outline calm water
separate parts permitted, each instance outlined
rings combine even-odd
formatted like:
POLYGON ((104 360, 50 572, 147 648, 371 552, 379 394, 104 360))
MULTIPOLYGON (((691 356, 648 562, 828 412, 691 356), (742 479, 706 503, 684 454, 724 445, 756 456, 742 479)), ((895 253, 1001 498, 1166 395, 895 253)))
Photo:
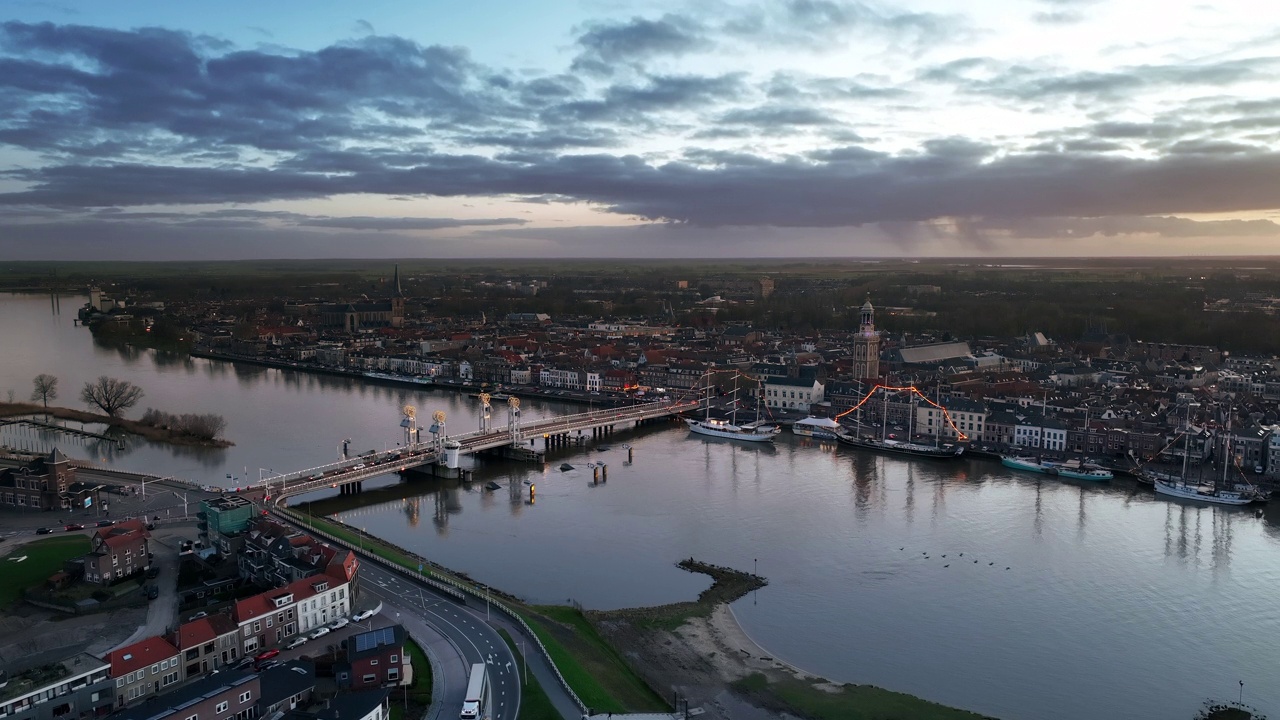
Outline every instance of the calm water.
MULTIPOLYGON (((343 519, 529 599, 606 608, 675 601, 696 595, 706 581, 673 567, 678 558, 693 556, 750 570, 754 560, 771 585, 734 606, 746 630, 779 657, 835 680, 871 683, 1005 718, 1191 718, 1207 696, 1233 700, 1242 678, 1245 700, 1271 715, 1280 712, 1280 691, 1269 680, 1279 661, 1280 538, 1275 521, 1245 512, 1169 504, 1126 482, 1098 488, 1011 474, 995 463, 972 460, 949 466, 855 453, 782 435, 777 448, 755 448, 697 438, 674 426, 613 436, 610 450, 563 450, 545 470, 507 463, 478 464, 477 479, 504 485, 495 493, 426 481, 395 498, 339 514, 343 519), (608 483, 592 485, 588 461, 608 462, 608 483), (528 482, 537 484, 536 504, 527 503, 528 482), (623 442, 634 447, 634 462, 627 465, 623 442), (567 460, 579 468, 562 474, 557 466, 567 460)), ((126 377, 146 388, 145 407, 225 414, 235 448, 198 452, 139 444, 113 457, 94 444, 58 443, 72 455, 99 457, 118 466, 223 482, 227 473, 257 479, 259 467, 286 470, 333 460, 338 442, 350 436, 356 451, 399 440, 399 405, 447 410, 455 432, 474 428, 471 398, 359 385, 351 381, 96 348, 86 330, 71 326, 79 299, 62 299, 62 316, 52 315, 49 298, 0 296, 0 388, 29 392, 30 378, 42 370, 62 377, 62 404, 72 405, 75 386, 98 373, 126 377)), ((10 435, 0 441, 47 442, 36 435, 10 435)), ((570 410, 534 404, 535 415, 570 410)))

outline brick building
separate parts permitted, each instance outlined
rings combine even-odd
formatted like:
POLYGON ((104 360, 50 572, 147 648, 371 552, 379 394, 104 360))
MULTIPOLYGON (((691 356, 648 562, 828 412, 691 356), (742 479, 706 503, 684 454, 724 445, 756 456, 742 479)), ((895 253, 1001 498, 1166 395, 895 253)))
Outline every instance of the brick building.
POLYGON ((121 522, 96 531, 91 541, 91 552, 83 556, 85 580, 92 583, 108 585, 142 571, 149 565, 149 533, 143 521, 138 519, 121 522))
POLYGON ((150 637, 109 653, 105 659, 110 665, 110 675, 114 679, 117 707, 123 707, 148 696, 160 693, 183 679, 178 649, 162 637, 150 637))
POLYGON ((75 472, 67 457, 55 448, 45 457, 36 459, 17 468, 0 470, 0 505, 11 507, 51 510, 69 507, 68 488, 75 480, 75 472))
POLYGON ((346 642, 346 660, 334 665, 334 673, 340 688, 350 688, 359 690, 392 686, 412 682, 412 672, 404 649, 406 634, 402 626, 395 625, 351 636, 346 642))

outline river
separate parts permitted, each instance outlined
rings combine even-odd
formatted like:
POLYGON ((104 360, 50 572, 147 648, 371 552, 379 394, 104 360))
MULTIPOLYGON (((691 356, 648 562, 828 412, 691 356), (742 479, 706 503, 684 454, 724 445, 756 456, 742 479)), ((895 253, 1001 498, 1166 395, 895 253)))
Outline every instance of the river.
MULTIPOLYGON (((872 455, 783 435, 774 448, 703 439, 674 425, 619 433, 596 446, 554 452, 546 468, 480 460, 471 487, 433 481, 375 495, 373 504, 337 513, 341 519, 529 600, 611 608, 686 600, 706 586, 705 578, 681 572, 673 563, 688 556, 760 572, 771 584, 734 605, 746 631, 778 657, 837 681, 870 683, 1004 718, 1192 718, 1205 698, 1234 699, 1243 679, 1244 701, 1270 713, 1280 712, 1280 692, 1269 675, 1279 665, 1280 535, 1276 518, 1239 510, 1169 503, 1125 480, 1099 487, 1013 473, 990 461, 969 459, 952 465, 872 455), (607 462, 608 482, 594 483, 586 462, 607 462), (493 493, 481 489, 491 479, 505 487, 493 493), (536 503, 528 502, 528 483, 537 484, 536 503)), ((72 320, 83 298, 62 297, 60 315, 48 296, 0 296, 0 394, 11 387, 23 398, 40 371, 60 376, 60 404, 75 406, 79 385, 101 373, 134 381, 148 393, 138 409, 223 413, 234 447, 223 450, 175 448, 133 440, 122 453, 96 442, 57 441, 64 452, 125 468, 224 484, 331 461, 346 437, 354 452, 400 441, 400 407, 412 402, 423 417, 444 409, 453 433, 476 428, 475 400, 452 392, 405 390, 344 379, 97 346, 72 320)), ((0 441, 46 447, 48 435, 9 429, 0 441)), ((575 407, 529 401, 529 417, 576 411, 575 407)))

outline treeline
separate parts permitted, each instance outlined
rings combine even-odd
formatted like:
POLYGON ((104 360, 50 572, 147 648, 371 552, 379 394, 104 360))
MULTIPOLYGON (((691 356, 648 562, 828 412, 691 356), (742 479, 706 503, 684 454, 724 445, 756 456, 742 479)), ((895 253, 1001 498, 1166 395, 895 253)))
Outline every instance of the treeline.
POLYGON ((213 440, 219 437, 225 429, 227 424, 225 418, 216 414, 174 414, 154 409, 149 407, 138 421, 142 424, 164 429, 180 434, 203 440, 213 440))

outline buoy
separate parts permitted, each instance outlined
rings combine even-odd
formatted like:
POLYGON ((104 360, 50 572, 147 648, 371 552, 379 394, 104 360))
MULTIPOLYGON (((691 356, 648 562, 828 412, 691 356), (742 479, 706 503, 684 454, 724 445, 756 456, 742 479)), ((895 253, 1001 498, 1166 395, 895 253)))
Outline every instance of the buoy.
POLYGON ((530 484, 529 493, 530 502, 534 501, 536 493, 536 484, 530 484))

